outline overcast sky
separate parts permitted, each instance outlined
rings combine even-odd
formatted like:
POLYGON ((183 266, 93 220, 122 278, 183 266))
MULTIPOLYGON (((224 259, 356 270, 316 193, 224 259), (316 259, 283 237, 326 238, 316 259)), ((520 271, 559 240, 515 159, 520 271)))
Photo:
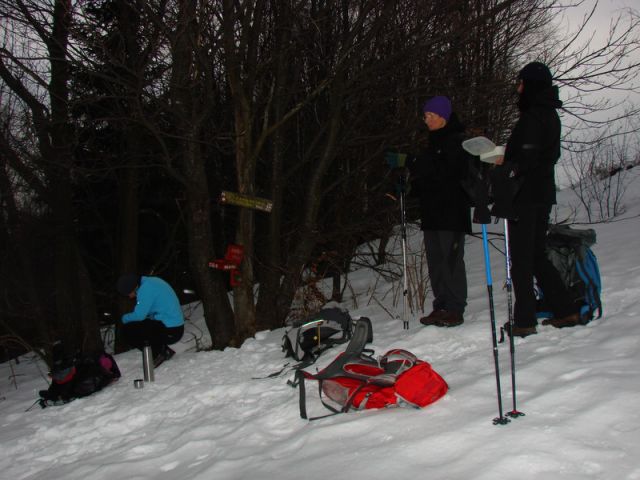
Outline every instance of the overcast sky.
MULTIPOLYGON (((568 111, 561 113, 564 133, 566 134, 564 145, 565 149, 556 170, 557 180, 561 186, 566 186, 576 180, 571 166, 574 162, 569 150, 584 148, 584 141, 591 141, 600 136, 609 139, 616 147, 626 145, 623 155, 630 160, 640 151, 640 141, 637 131, 640 127, 640 115, 632 115, 633 120, 615 121, 611 120, 623 115, 631 109, 640 107, 640 68, 630 84, 623 90, 601 90, 592 94, 585 103, 594 103, 604 99, 619 106, 591 114, 588 118, 599 123, 598 128, 592 124, 586 128, 572 116, 577 111, 575 99, 576 92, 560 82, 560 97, 568 111), (632 134, 611 136, 618 132, 626 132, 635 130, 632 134), (569 142, 570 139, 579 143, 569 142)), ((637 19, 640 14, 640 0, 585 0, 578 6, 568 8, 563 15, 556 18, 561 26, 561 34, 566 34, 566 38, 576 31, 596 3, 596 12, 583 33, 581 44, 590 39, 590 49, 594 50, 602 46, 608 37, 612 21, 622 14, 628 17, 629 9, 633 11, 637 19)), ((640 62, 640 49, 629 57, 630 61, 640 62)), ((557 68, 551 72, 562 78, 562 68, 557 68)), ((563 0, 563 5, 580 2, 578 0, 563 0)), ((590 157, 586 155, 583 160, 588 161, 590 157)), ((640 31, 636 35, 640 42, 640 31)), ((628 19, 622 23, 628 25, 628 19)), ((598 158, 604 158, 600 153, 598 158)))
MULTIPOLYGON (((580 6, 568 10, 566 16, 562 20, 568 27, 568 31, 575 31, 582 22, 584 16, 590 12, 594 5, 598 4, 594 16, 585 30, 583 37, 585 39, 593 36, 593 47, 594 49, 603 44, 607 40, 612 21, 622 14, 627 15, 628 10, 631 9, 635 11, 635 15, 640 15, 640 0, 584 0, 580 6)), ((630 95, 634 102, 640 102, 640 81, 636 80, 634 86, 636 93, 629 92, 614 94, 614 92, 609 92, 615 98, 622 98, 630 95)), ((629 59, 633 61, 640 61, 640 51, 636 51, 629 59)), ((635 77, 640 78, 640 75, 635 77)))

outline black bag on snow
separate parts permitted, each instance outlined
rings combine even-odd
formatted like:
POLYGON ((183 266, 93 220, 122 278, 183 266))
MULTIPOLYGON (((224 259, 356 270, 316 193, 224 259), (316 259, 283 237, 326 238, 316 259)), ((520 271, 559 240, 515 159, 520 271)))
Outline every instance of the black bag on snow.
POLYGON ((48 406, 65 404, 75 399, 88 396, 100 390, 119 378, 121 374, 113 355, 104 352, 97 354, 80 354, 73 356, 54 358, 52 369, 50 373, 52 381, 48 389, 39 391, 40 398, 39 403, 42 408, 48 406))
POLYGON ((282 340, 282 349, 287 356, 299 361, 316 359, 324 351, 334 345, 347 342, 351 338, 353 321, 348 311, 335 307, 323 309, 303 319, 293 322, 285 333, 282 340))
MULTIPOLYGON (((601 281, 598 263, 594 254, 590 247, 596 243, 596 232, 592 229, 577 230, 565 225, 550 225, 547 236, 546 247, 546 255, 558 271, 563 282, 570 294, 573 302, 580 310, 580 324, 587 324, 594 318, 602 317, 601 290, 601 281)), ((536 290, 538 299, 537 310, 538 319, 552 316, 545 304, 544 293, 537 285, 536 290)))

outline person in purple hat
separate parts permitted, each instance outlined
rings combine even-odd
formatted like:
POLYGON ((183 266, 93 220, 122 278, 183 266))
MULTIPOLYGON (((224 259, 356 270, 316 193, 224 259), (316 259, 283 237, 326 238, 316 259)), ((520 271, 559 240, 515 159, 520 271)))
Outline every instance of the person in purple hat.
POLYGON ((450 100, 444 96, 434 96, 423 105, 424 122, 429 132, 428 146, 421 155, 408 159, 408 165, 411 175, 413 192, 419 195, 421 222, 424 238, 428 271, 434 296, 432 312, 419 320, 424 326, 432 325, 444 327, 453 327, 463 323, 467 297, 467 283, 464 259, 465 234, 471 232, 470 200, 462 186, 462 182, 467 176, 470 158, 461 145, 464 138, 464 127, 453 112, 450 100))

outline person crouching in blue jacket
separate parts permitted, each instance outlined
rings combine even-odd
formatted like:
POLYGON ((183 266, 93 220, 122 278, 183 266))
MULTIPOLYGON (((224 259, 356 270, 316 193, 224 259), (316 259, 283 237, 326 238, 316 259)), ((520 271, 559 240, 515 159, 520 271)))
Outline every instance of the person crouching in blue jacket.
POLYGON ((136 305, 133 311, 122 316, 122 332, 128 344, 141 350, 147 345, 151 345, 155 368, 176 353, 168 346, 177 342, 182 338, 184 331, 184 319, 182 311, 177 295, 171 286, 161 278, 152 276, 141 276, 130 272, 121 276, 117 282, 117 291, 123 295, 136 300, 136 305))

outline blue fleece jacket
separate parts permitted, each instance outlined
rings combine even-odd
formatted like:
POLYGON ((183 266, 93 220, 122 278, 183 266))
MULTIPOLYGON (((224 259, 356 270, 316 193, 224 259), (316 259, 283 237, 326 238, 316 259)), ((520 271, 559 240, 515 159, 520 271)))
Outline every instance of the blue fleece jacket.
POLYGON ((176 294, 170 285, 159 277, 150 277, 142 276, 139 287, 136 292, 136 306, 132 312, 123 315, 122 322, 126 323, 151 319, 160 321, 168 328, 183 326, 184 322, 182 310, 176 294))

